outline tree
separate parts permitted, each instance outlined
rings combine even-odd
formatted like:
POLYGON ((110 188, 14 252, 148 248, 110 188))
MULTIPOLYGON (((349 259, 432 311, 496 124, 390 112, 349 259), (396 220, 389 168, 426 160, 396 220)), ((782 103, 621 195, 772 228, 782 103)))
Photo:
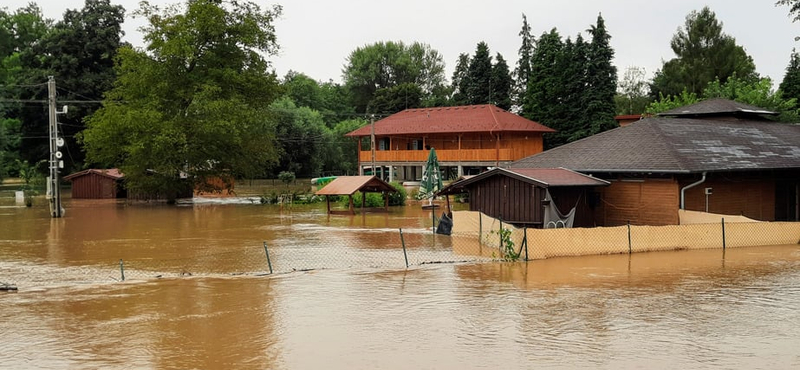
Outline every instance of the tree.
MULTIPOLYGON (((122 44, 121 40, 122 32, 121 25, 124 20, 124 9, 118 5, 111 5, 110 0, 85 0, 84 8, 77 10, 67 10, 59 22, 20 56, 27 67, 27 81, 41 83, 47 80, 47 76, 56 76, 59 100, 101 100, 104 92, 111 89, 115 76, 113 65, 117 50, 122 44)), ((72 104, 67 114, 59 116, 61 134, 66 142, 66 151, 68 155, 64 158, 67 168, 80 168, 83 161, 83 152, 79 150, 74 136, 84 129, 84 119, 99 108, 99 104, 72 104)), ((41 113, 47 113, 44 106, 42 112, 35 117, 23 117, 24 136, 35 138, 25 139, 22 145, 26 148, 25 157, 30 161, 41 158, 48 151, 49 145, 46 134, 47 126, 41 124, 41 113)), ((43 88, 37 98, 46 99, 46 92, 43 88)))
POLYGON ((648 85, 645 78, 646 72, 643 67, 630 66, 625 71, 621 80, 619 81, 616 99, 617 103, 617 113, 622 115, 637 114, 642 114, 649 103, 648 92, 647 94, 648 85))
POLYGON ((523 113, 525 117, 541 123, 558 131, 548 136, 546 142, 547 146, 554 146, 565 143, 568 130, 566 126, 569 121, 564 115, 562 100, 563 76, 568 73, 565 68, 564 50, 566 46, 555 28, 550 31, 542 34, 539 39, 531 61, 531 73, 529 77, 527 91, 523 113))
POLYGON ((328 144, 323 155, 324 162, 323 167, 323 172, 338 175, 357 173, 358 169, 358 142, 352 138, 345 137, 346 134, 362 127, 368 124, 367 120, 359 119, 352 119, 339 122, 330 130, 326 133, 327 137, 326 142, 328 144))
POLYGON ((745 52, 744 48, 736 44, 735 38, 722 32, 722 23, 717 20, 715 13, 705 6, 700 12, 694 11, 687 15, 684 26, 680 28, 673 37, 670 45, 676 57, 664 63, 661 70, 657 71, 651 85, 651 96, 656 97, 680 94, 684 87, 691 93, 700 94, 709 82, 718 79, 723 83, 731 76, 735 75, 745 79, 756 79, 755 65, 751 57, 745 52))
POLYGON ((492 62, 488 46, 485 42, 478 42, 475 54, 471 58, 467 74, 468 75, 466 89, 466 104, 482 104, 489 103, 492 99, 492 62))
POLYGON ((469 73, 470 57, 468 53, 461 53, 458 58, 453 75, 451 83, 453 94, 451 99, 454 105, 467 105, 467 87, 470 83, 469 78, 469 73))
POLYGON ((617 69, 612 63, 614 52, 610 45, 610 36, 607 32, 602 16, 598 15, 596 23, 588 31, 593 38, 589 46, 587 56, 587 64, 586 109, 585 113, 587 124, 571 136, 570 140, 575 140, 593 135, 615 127, 617 123, 614 119, 616 108, 614 99, 617 87, 617 69))
POLYGON ((150 22, 143 28, 146 51, 125 46, 119 50, 116 68, 117 78, 113 89, 105 95, 102 107, 90 117, 82 138, 89 161, 106 166, 118 166, 126 176, 126 188, 173 198, 186 186, 180 178, 185 177, 195 185, 208 183, 208 179, 230 175, 252 177, 263 174, 278 158, 274 128, 267 105, 281 94, 277 79, 269 70, 269 62, 261 55, 273 55, 278 47, 273 25, 274 20, 280 13, 280 7, 262 10, 253 2, 206 0, 189 0, 182 6, 171 6, 162 10, 144 1, 137 12, 150 22))
POLYGON ((518 54, 519 56, 514 74, 516 82, 514 87, 513 100, 514 104, 520 107, 524 107, 529 77, 531 73, 531 62, 535 47, 535 39, 531 33, 531 29, 527 21, 527 16, 523 12, 523 24, 519 34, 521 38, 521 45, 518 54))
POLYGON ((793 98, 785 99, 780 90, 774 92, 771 79, 765 77, 755 81, 746 80, 733 76, 724 83, 718 80, 709 83, 701 96, 685 91, 680 95, 664 97, 650 104, 647 109, 647 114, 654 114, 687 105, 693 104, 706 99, 723 98, 755 106, 780 113, 776 120, 782 122, 797 122, 800 117, 798 113, 797 100, 793 98))
MULTIPOLYGON (((378 90, 389 88, 406 83, 412 83, 418 85, 423 92, 423 101, 436 100, 444 84, 444 63, 440 53, 428 45, 415 42, 410 47, 401 42, 390 42, 377 43, 358 48, 348 56, 346 65, 343 71, 343 80, 351 95, 356 111, 360 113, 367 112, 370 103, 378 90)), ((382 113, 395 113, 393 112, 378 112, 382 113)))
POLYGON ((322 169, 324 160, 321 156, 325 143, 325 124, 320 113, 307 107, 297 107, 291 99, 284 97, 272 103, 270 109, 276 120, 275 134, 278 141, 279 162, 276 171, 287 171, 295 173, 301 177, 311 177, 319 174, 322 169))
POLYGON ((800 102, 800 56, 794 49, 790 58, 790 62, 786 69, 786 73, 779 87, 784 97, 788 99, 794 98, 800 102))
MULTIPOLYGON (((34 69, 23 61, 22 54, 31 55, 30 49, 39 43, 52 26, 52 21, 43 18, 41 9, 32 3, 11 13, 0 8, 0 85, 4 85, 0 90, 4 97, 22 100, 33 100, 46 98, 46 88, 42 85, 43 79, 33 75, 34 69)), ((22 145, 23 137, 47 137, 45 124, 40 134, 32 133, 27 135, 23 135, 23 122, 27 122, 26 128, 37 127, 37 123, 41 124, 41 117, 46 116, 46 105, 0 103, 0 130, 4 131, 4 146, 0 148, 0 171, 12 176, 19 176, 19 163, 23 163, 21 153, 33 152, 32 147, 36 139, 27 139, 26 146, 22 145)), ((43 156, 25 156, 30 158, 30 162, 37 162, 43 156)))
POLYGON ((385 88, 377 90, 368 107, 368 111, 373 112, 398 112, 410 108, 418 107, 422 105, 423 93, 422 89, 416 84, 412 83, 404 83, 389 88, 385 88))
POLYGON ((798 122, 797 98, 788 97, 785 98, 781 90, 777 91, 773 90, 773 81, 769 78, 761 78, 755 81, 747 80, 733 76, 724 83, 718 80, 709 83, 703 93, 703 98, 707 99, 716 98, 724 98, 766 109, 772 111, 780 113, 776 120, 783 122, 798 122))
MULTIPOLYGON (((800 18, 800 0, 778 0, 775 4, 776 6, 783 5, 789 6, 789 14, 792 18, 792 22, 797 22, 800 18)), ((795 41, 796 40, 800 39, 800 37, 795 37, 795 41)))
POLYGON ((514 82, 510 74, 508 65, 500 53, 497 53, 495 60, 496 61, 491 70, 491 97, 489 102, 503 109, 507 110, 511 109, 513 88, 514 82))

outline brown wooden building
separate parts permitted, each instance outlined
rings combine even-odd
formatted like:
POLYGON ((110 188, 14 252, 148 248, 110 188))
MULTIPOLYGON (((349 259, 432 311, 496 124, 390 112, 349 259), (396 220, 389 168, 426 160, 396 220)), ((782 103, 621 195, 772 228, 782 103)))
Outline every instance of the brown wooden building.
POLYGON ((597 189, 607 186, 609 182, 561 168, 551 169, 526 169, 512 170, 496 168, 484 173, 454 182, 440 191, 439 195, 449 195, 468 192, 470 197, 470 211, 479 211, 487 215, 515 225, 539 228, 545 227, 546 218, 545 214, 546 206, 554 206, 562 212, 566 213, 575 208, 574 226, 585 227, 595 226, 594 209, 597 189))
POLYGON ((359 162, 360 174, 374 165, 379 174, 386 173, 382 177, 388 181, 401 180, 418 180, 422 174, 422 167, 427 159, 430 148, 435 148, 440 166, 445 173, 445 178, 454 178, 462 175, 477 174, 488 168, 507 165, 516 160, 541 152, 543 148, 543 134, 556 131, 543 125, 519 116, 492 105, 465 106, 407 109, 347 134, 359 140, 359 162), (374 133, 375 141, 374 152, 369 140, 374 133))
POLYGON ((88 169, 63 177, 64 180, 72 182, 71 196, 75 199, 102 199, 125 198, 126 194, 121 182, 125 176, 116 169, 88 169))
POLYGON ((756 107, 722 99, 712 99, 666 112, 656 117, 645 118, 631 125, 610 130, 515 162, 509 168, 515 171, 523 169, 563 167, 610 181, 610 186, 600 189, 595 218, 598 226, 616 226, 628 223, 643 225, 670 225, 679 223, 678 209, 745 216, 762 221, 799 221, 800 215, 800 125, 773 122, 767 118, 776 114, 756 107))

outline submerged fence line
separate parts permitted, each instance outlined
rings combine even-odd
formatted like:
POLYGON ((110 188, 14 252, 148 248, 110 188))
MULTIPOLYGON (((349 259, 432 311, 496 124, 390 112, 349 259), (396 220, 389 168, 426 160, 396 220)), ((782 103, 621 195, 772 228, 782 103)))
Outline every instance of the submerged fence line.
POLYGON ((785 222, 727 223, 660 226, 636 226, 560 229, 519 228, 476 212, 455 212, 452 235, 439 235, 426 228, 407 231, 400 229, 377 238, 380 242, 366 242, 358 235, 347 237, 336 236, 295 240, 264 241, 263 245, 213 253, 208 250, 192 250, 190 255, 166 259, 132 258, 109 261, 108 265, 68 266, 39 265, 27 262, 0 262, 0 282, 12 286, 43 286, 47 285, 97 283, 143 279, 196 276, 264 275, 317 269, 364 268, 401 269, 424 264, 499 261, 525 261, 557 257, 700 249, 722 249, 749 246, 796 244, 800 242, 800 223, 785 222))

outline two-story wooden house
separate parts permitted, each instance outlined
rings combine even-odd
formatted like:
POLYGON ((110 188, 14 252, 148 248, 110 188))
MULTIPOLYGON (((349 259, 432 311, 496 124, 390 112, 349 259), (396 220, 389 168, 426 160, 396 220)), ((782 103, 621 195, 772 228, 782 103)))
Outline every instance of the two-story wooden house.
POLYGON ((491 167, 505 166, 516 160, 543 152, 543 134, 555 130, 492 105, 465 106, 406 109, 346 135, 359 139, 359 175, 374 169, 377 174, 390 181, 415 181, 422 177, 422 167, 426 162, 430 148, 435 148, 445 178, 454 178, 462 175, 477 174, 491 167), (374 146, 369 143, 374 134, 374 146))

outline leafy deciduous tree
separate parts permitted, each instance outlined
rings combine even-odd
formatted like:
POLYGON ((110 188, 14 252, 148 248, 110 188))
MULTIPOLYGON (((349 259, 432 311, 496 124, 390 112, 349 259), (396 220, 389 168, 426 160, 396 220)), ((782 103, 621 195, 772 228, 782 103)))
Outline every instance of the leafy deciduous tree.
POLYGON ((269 63, 262 55, 273 55, 278 48, 272 21, 280 14, 280 7, 263 10, 254 2, 207 0, 189 0, 184 7, 171 6, 163 10, 143 1, 138 13, 150 22, 143 28, 147 51, 122 46, 118 54, 117 77, 114 87, 106 96, 102 107, 91 116, 83 136, 87 159, 98 164, 121 167, 128 188, 175 197, 184 186, 180 178, 184 175, 196 184, 205 184, 209 178, 230 174, 236 176, 253 177, 263 174, 278 158, 273 124, 269 119, 268 105, 281 94, 275 73, 268 72, 269 63))

